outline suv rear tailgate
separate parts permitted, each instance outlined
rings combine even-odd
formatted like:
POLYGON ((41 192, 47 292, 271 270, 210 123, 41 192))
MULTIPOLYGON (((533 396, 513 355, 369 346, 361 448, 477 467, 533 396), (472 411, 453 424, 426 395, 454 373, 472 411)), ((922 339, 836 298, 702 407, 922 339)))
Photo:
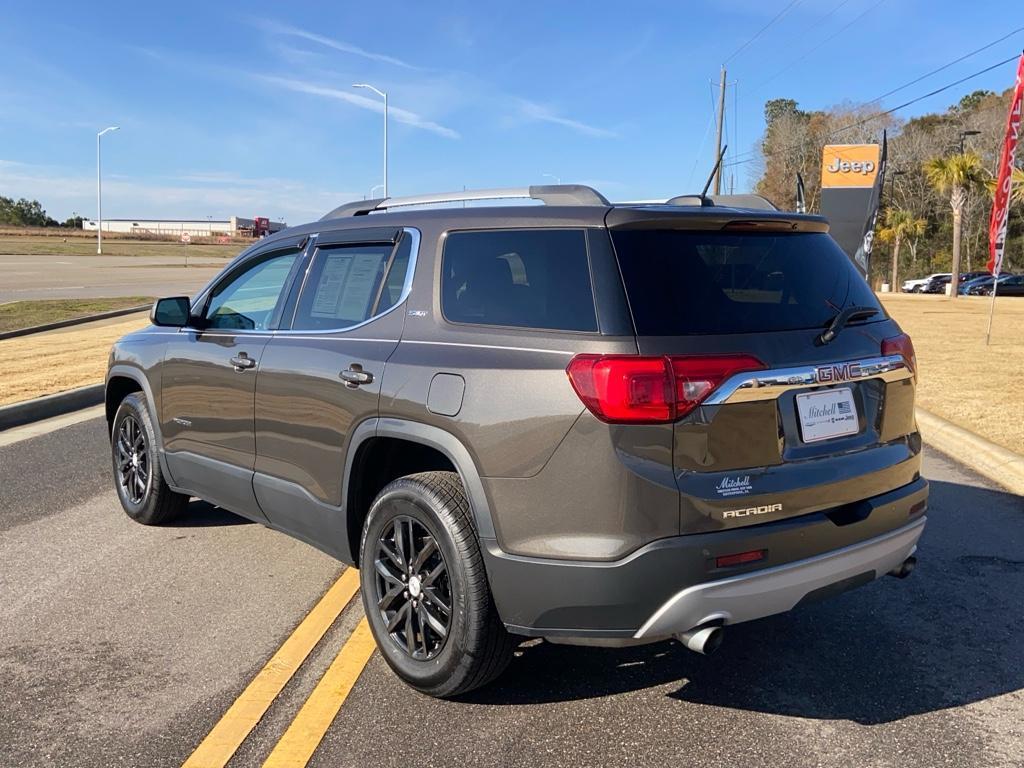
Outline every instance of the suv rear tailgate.
POLYGON ((680 495, 680 529, 685 534, 745 526, 847 505, 910 483, 918 476, 920 444, 913 416, 914 378, 908 362, 898 354, 882 355, 883 341, 900 335, 899 326, 885 315, 872 292, 831 238, 825 233, 741 232, 644 228, 611 231, 636 326, 640 355, 751 355, 763 364, 764 370, 737 373, 722 382, 701 405, 674 424, 673 464, 680 495), (819 336, 839 311, 852 305, 876 310, 876 314, 851 323, 829 343, 821 344, 819 336))

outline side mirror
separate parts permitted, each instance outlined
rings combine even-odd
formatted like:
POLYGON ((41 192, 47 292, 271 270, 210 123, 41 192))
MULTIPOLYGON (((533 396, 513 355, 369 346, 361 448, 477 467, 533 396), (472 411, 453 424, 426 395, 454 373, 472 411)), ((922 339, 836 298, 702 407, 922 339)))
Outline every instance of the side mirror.
POLYGON ((188 325, 190 316, 191 306, 189 297, 180 296, 157 299, 151 310, 150 319, 152 325, 168 327, 184 327, 188 325))

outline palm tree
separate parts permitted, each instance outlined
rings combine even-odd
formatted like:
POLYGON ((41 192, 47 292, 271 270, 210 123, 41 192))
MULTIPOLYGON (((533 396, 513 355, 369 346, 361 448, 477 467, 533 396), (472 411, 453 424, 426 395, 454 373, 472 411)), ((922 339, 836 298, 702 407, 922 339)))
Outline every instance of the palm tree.
POLYGON ((898 262, 901 243, 906 239, 914 240, 924 234, 926 222, 923 218, 915 218, 911 211, 895 208, 890 208, 886 210, 885 225, 879 232, 879 236, 882 241, 893 245, 892 261, 891 286, 892 292, 899 292, 898 271, 898 262))
POLYGON ((924 172, 929 182, 939 193, 950 193, 950 203, 953 215, 953 246, 951 290, 951 298, 956 299, 958 292, 963 208, 969 194, 983 189, 988 175, 979 156, 972 152, 944 157, 936 157, 929 160, 924 164, 924 172))
MULTIPOLYGON (((1012 172, 1012 176, 1010 198, 1010 207, 1024 205, 1024 169, 1015 167, 1012 172)), ((989 192, 994 196, 997 182, 997 178, 989 178, 985 183, 989 192)))

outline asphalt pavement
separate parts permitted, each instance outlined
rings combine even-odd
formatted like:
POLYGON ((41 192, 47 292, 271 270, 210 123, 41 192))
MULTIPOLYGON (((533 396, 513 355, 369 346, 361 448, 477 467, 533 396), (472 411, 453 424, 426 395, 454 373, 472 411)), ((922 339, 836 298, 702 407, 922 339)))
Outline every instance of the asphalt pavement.
MULTIPOLYGON (((907 580, 888 579, 795 612, 729 629, 720 653, 704 659, 673 643, 617 650, 572 648, 536 641, 526 644, 501 680, 458 701, 435 701, 406 689, 374 653, 311 757, 311 766, 532 766, 632 765, 769 766, 1023 766, 1024 745, 1024 499, 991 489, 989 482, 931 452, 924 465, 932 486, 929 525, 920 546, 918 570, 907 580)), ((186 760, 344 570, 341 565, 310 547, 197 501, 184 521, 173 527, 146 528, 123 515, 111 486, 103 421, 95 418, 0 449, 0 766, 174 766, 186 760)), ((229 765, 262 765, 363 617, 357 597, 331 626, 242 744, 229 765)))
POLYGON ((207 257, 193 258, 186 269, 184 258, 177 260, 165 256, 63 255, 0 255, 0 303, 40 299, 91 298, 150 295, 155 296, 194 295, 225 266, 226 261, 207 257))

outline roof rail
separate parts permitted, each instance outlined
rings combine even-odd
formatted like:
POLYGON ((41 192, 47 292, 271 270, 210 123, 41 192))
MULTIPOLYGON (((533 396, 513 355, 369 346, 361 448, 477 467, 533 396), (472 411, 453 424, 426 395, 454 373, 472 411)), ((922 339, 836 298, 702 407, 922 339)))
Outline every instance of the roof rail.
POLYGON ((580 206, 610 206, 609 201, 593 188, 583 185, 566 184, 562 185, 535 185, 527 187, 473 190, 404 197, 393 197, 359 201, 345 204, 327 213, 321 220, 366 215, 376 211, 383 211, 399 207, 427 205, 484 200, 531 199, 540 201, 547 205, 580 206))
POLYGON ((777 211, 777 207, 767 199, 762 196, 754 194, 724 195, 705 195, 693 194, 673 197, 666 201, 665 205, 686 206, 708 206, 740 208, 777 211))

